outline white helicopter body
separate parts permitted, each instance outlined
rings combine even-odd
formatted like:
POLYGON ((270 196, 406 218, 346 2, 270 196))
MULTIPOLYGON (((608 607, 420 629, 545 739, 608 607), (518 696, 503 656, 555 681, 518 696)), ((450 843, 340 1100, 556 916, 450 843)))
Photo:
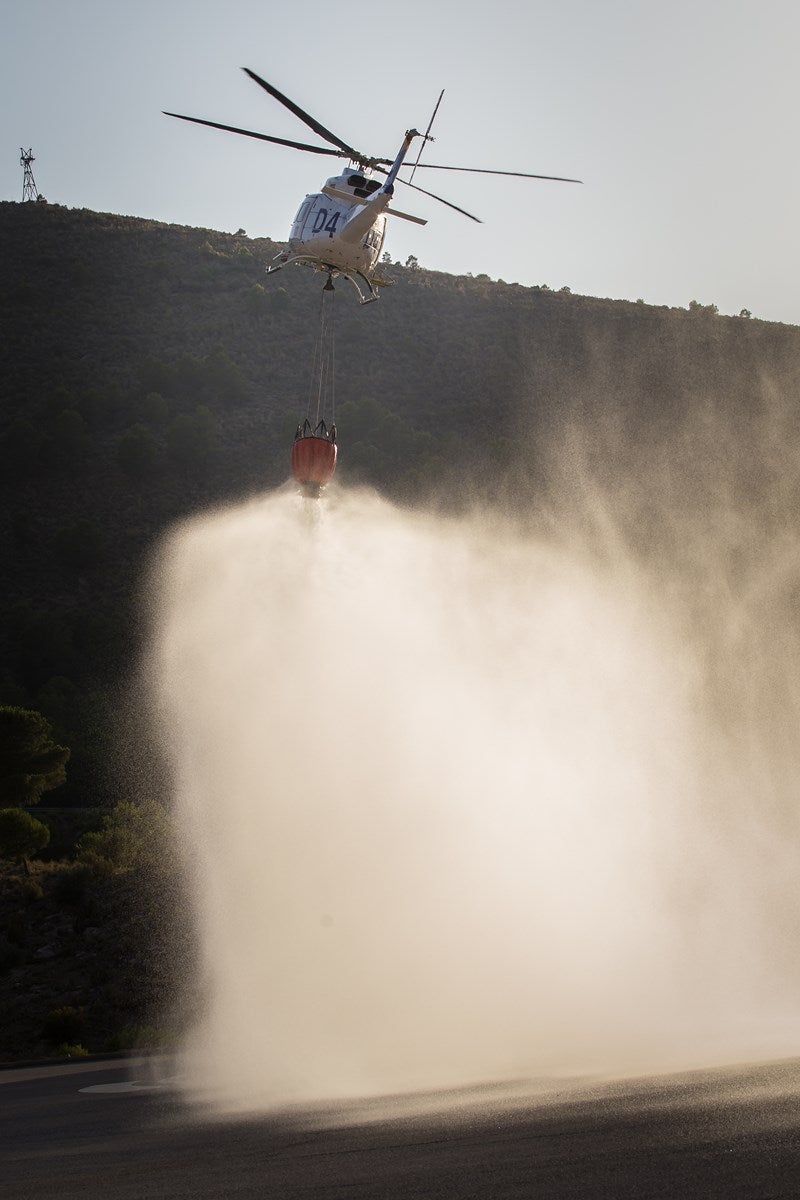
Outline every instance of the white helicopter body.
POLYGON ((421 137, 423 145, 431 140, 430 131, 444 92, 440 96, 425 134, 421 135, 414 129, 408 130, 395 160, 373 158, 363 154, 326 129, 321 123, 248 68, 242 68, 249 77, 320 136, 329 145, 316 146, 168 111, 168 116, 312 153, 349 159, 351 166, 339 175, 330 177, 320 191, 306 196, 293 221, 286 247, 266 270, 269 275, 289 264, 309 265, 332 276, 342 274, 354 284, 363 304, 378 298, 374 285, 385 283, 374 274, 385 239, 387 214, 423 225, 425 220, 390 207, 396 181, 420 192, 477 221, 471 213, 412 182, 417 167, 436 170, 446 170, 573 182, 578 180, 513 171, 421 164, 418 155, 410 176, 405 178, 398 176, 413 139, 421 137), (357 279, 367 287, 368 295, 364 297, 357 279), (386 177, 382 181, 372 177, 374 172, 386 177))
POLYGON ((289 235, 285 259, 305 255, 322 263, 328 262, 339 268, 351 269, 365 275, 371 274, 378 260, 385 239, 387 196, 380 212, 376 210, 383 197, 371 203, 366 199, 357 198, 359 192, 364 192, 363 183, 373 184, 369 191, 373 194, 381 187, 379 181, 365 180, 362 174, 352 171, 328 179, 320 193, 307 195, 295 216, 289 235))
POLYGON ((387 214, 420 224, 427 224, 425 220, 390 207, 396 178, 412 140, 419 135, 413 129, 407 133, 399 153, 385 181, 374 180, 369 171, 355 167, 328 179, 320 192, 306 195, 291 226, 286 248, 266 271, 270 274, 288 264, 306 264, 334 275, 342 274, 354 283, 363 303, 378 298, 373 285, 383 283, 374 274, 385 240, 387 214), (364 297, 353 276, 365 282, 370 296, 364 297))

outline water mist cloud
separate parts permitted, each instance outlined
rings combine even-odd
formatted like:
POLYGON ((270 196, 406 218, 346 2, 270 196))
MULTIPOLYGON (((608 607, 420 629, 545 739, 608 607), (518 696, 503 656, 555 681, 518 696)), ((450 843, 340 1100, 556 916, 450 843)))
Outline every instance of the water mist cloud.
POLYGON ((795 817, 789 814, 792 763, 761 741, 779 797, 766 804, 756 737, 745 747, 726 722, 731 677, 711 695, 720 650, 676 560, 652 559, 622 535, 604 550, 573 522, 540 536, 486 514, 447 519, 399 510, 369 493, 335 491, 319 505, 284 492, 187 524, 165 544, 158 573, 159 615, 153 641, 153 677, 202 948, 205 1009, 185 1048, 187 1079, 194 1090, 230 1108, 469 1083, 567 1070, 633 1070, 795 1050, 785 1032, 797 1014, 795 817))

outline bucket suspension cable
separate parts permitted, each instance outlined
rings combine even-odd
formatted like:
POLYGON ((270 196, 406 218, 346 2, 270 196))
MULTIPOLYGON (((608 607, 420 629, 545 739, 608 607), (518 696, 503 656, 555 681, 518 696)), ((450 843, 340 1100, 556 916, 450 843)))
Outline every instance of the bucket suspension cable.
POLYGON ((335 292, 331 284, 329 309, 330 315, 330 353, 329 357, 330 371, 329 388, 331 429, 335 431, 336 416, 335 371, 336 366, 335 357, 335 292))
POLYGON ((333 428, 335 420, 335 291, 330 277, 322 291, 318 330, 313 353, 305 426, 311 427, 313 414, 313 429, 327 436, 328 421, 333 428))
POLYGON ((322 343, 324 307, 324 291, 320 298, 320 307, 317 328, 312 356, 305 419, 305 425, 311 425, 312 407, 315 402, 322 358, 322 343))
POLYGON ((329 483, 335 471, 337 458, 337 433, 335 423, 335 349, 334 306, 335 295, 332 271, 322 292, 318 330, 312 359, 306 419, 297 428, 292 450, 292 475, 307 497, 318 498, 322 488, 329 483))

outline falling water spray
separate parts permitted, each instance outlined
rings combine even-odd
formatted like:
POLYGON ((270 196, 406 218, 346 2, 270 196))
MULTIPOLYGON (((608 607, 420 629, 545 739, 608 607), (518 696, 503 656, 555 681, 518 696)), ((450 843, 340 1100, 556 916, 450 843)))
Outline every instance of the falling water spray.
POLYGON ((286 490, 182 525, 166 540, 155 575, 158 607, 149 667, 201 949, 201 1011, 182 1052, 182 1077, 189 1090, 227 1109, 432 1088, 561 1072, 648 1070, 797 1053, 800 1026, 797 754, 792 676, 799 650, 786 598, 799 573, 796 545, 782 518, 765 545, 732 520, 729 499, 674 503, 682 522, 649 532, 620 489, 582 483, 571 448, 573 502, 548 527, 524 526, 485 511, 448 518, 400 509, 368 492, 340 490, 315 503, 286 490), (715 513, 727 512, 725 528, 708 529, 715 513))

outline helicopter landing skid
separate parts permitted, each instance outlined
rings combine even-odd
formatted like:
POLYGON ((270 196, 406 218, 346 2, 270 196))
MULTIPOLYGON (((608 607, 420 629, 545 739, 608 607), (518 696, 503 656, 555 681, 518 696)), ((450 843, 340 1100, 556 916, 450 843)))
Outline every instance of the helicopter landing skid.
POLYGON ((329 284, 332 279, 341 275, 351 283, 355 289, 362 305, 377 301, 379 296, 369 279, 361 272, 357 271, 352 274, 334 265, 323 263, 316 259, 303 255, 296 255, 287 258, 275 265, 271 265, 265 268, 265 274, 270 275, 280 270, 287 265, 312 265, 316 270, 327 272, 329 284), (368 293, 366 297, 353 275, 357 275, 366 287, 368 293))
POLYGON ((362 305, 374 302, 379 299, 379 293, 375 291, 372 284, 367 277, 360 272, 355 273, 363 282, 370 294, 365 297, 361 289, 355 279, 349 274, 345 272, 340 273, 353 285, 359 297, 360 302, 362 305))

